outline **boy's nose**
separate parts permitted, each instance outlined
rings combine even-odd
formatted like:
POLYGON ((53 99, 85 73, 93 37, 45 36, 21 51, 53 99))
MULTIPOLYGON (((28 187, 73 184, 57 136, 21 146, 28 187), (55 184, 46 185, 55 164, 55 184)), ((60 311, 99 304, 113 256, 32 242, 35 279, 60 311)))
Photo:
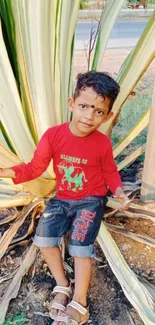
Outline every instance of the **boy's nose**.
POLYGON ((94 113, 92 109, 88 109, 86 112, 86 113, 85 117, 90 120, 94 119, 93 118, 93 115, 94 113))

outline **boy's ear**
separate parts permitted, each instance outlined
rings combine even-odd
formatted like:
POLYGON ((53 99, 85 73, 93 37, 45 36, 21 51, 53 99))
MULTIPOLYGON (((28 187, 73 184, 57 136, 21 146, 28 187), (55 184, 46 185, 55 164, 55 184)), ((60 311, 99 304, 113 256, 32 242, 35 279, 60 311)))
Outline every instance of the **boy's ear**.
POLYGON ((107 116, 105 122, 107 122, 111 117, 112 119, 112 117, 114 113, 111 111, 107 114, 107 116))
POLYGON ((72 112, 73 110, 73 105, 74 101, 73 98, 69 98, 68 101, 69 111, 72 112))

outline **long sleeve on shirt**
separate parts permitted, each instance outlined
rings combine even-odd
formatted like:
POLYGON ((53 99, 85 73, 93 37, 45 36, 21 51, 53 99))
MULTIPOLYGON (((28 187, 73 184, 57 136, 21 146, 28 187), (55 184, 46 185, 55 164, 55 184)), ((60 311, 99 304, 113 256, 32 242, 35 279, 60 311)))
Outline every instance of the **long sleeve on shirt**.
POLYGON ((106 150, 106 154, 104 153, 102 161, 102 165, 104 177, 107 187, 110 189, 113 194, 114 194, 117 187, 122 187, 122 184, 121 179, 119 173, 117 169, 117 166, 114 161, 112 147, 110 139, 109 140, 109 144, 106 150))
POLYGON ((12 179, 14 183, 17 184, 32 180, 40 176, 47 168, 52 158, 53 154, 53 150, 50 139, 50 129, 48 129, 44 134, 41 139, 34 153, 34 155, 31 161, 32 162, 27 163, 19 164, 21 165, 10 167, 14 170, 16 177, 12 179))

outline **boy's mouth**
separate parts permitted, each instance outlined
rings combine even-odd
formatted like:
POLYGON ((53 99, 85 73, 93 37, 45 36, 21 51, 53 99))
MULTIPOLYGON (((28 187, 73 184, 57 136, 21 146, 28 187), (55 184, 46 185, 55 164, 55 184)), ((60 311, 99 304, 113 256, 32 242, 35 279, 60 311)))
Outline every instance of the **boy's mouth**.
POLYGON ((82 125, 88 128, 93 127, 93 125, 85 122, 80 122, 82 125))

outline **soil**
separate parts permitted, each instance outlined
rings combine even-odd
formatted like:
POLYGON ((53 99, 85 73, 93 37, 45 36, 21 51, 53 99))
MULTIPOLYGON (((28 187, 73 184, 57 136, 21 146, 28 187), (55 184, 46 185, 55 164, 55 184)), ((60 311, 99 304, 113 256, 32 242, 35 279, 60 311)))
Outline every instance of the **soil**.
MULTIPOLYGON (((98 244, 96 243, 97 258, 93 260, 93 268, 91 284, 89 292, 90 319, 88 324, 99 325, 124 325, 129 324, 142 325, 143 323, 135 310, 131 305, 124 295, 122 289, 117 280, 112 272, 104 255, 98 244)), ((24 322, 18 322, 18 324, 48 325, 52 324, 52 320, 49 318, 47 306, 51 299, 51 295, 55 282, 50 273, 45 262, 43 260, 39 251, 38 252, 35 264, 29 273, 24 276, 17 298, 12 300, 9 306, 6 318, 8 320, 18 315, 20 317, 23 313, 28 320, 24 322)), ((140 243, 131 239, 115 233, 111 233, 125 259, 131 268, 137 275, 147 279, 150 283, 154 283, 155 279, 155 249, 149 246, 140 243)), ((155 239, 155 226, 151 221, 144 219, 132 219, 125 217, 112 217, 107 220, 108 224, 123 225, 125 229, 129 230, 135 233, 147 235, 155 239)), ((28 245, 24 247, 17 246, 7 253, 0 262, 0 279, 5 275, 12 274, 20 263, 32 240, 32 235, 28 240, 28 245)), ((113 76, 118 73, 119 68, 130 50, 128 49, 114 50, 107 50, 103 61, 102 70, 110 72, 113 76)), ((143 165, 141 161, 137 160, 136 162, 127 168, 121 173, 123 181, 129 181, 134 183, 136 180, 141 179, 141 173, 143 165)), ((86 61, 84 53, 77 51, 75 54, 75 74, 86 71, 86 61)), ((65 261, 71 267, 67 273, 74 283, 73 261, 68 255, 67 250, 65 261)), ((11 280, 1 283, 0 288, 0 296, 1 298, 11 280)), ((153 62, 146 73, 147 76, 152 78, 155 67, 155 62, 153 62)), ((0 228, 2 234, 7 229, 6 225, 0 228)), ((23 232, 27 228, 28 219, 23 228, 23 232)), ((135 200, 139 199, 139 193, 138 191, 135 200)), ((16 325, 16 322, 5 323, 16 325)))

